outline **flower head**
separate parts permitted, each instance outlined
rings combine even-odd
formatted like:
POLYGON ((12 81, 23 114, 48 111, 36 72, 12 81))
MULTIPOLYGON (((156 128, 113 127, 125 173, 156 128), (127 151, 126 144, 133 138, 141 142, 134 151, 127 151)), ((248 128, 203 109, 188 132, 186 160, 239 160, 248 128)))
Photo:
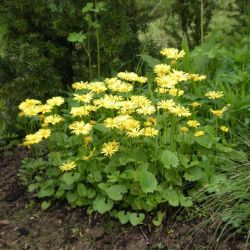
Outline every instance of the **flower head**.
POLYGON ((210 91, 204 95, 206 96, 210 99, 217 99, 223 96, 224 95, 222 91, 210 91))
POLYGON ((183 57, 185 54, 184 50, 181 50, 179 53, 178 49, 172 48, 165 48, 161 50, 160 53, 170 59, 178 60, 178 59, 183 57))
POLYGON ((154 73, 158 74, 157 75, 157 76, 161 76, 165 75, 170 72, 171 68, 171 66, 166 64, 158 64, 154 66, 154 73))
POLYGON ((181 127, 180 130, 183 134, 186 134, 188 132, 188 128, 186 127, 181 127))
POLYGON ((223 125, 223 126, 220 127, 220 130, 226 133, 229 132, 229 128, 223 125))
POLYGON ((103 156, 111 156, 116 153, 119 149, 119 143, 115 141, 111 141, 111 142, 104 143, 101 150, 101 153, 105 155, 103 156))
POLYGON ((85 124, 83 121, 77 121, 69 125, 69 129, 71 129, 73 134, 80 135, 80 134, 84 135, 88 135, 90 132, 92 128, 92 125, 88 123, 85 124))
POLYGON ((143 135, 147 137, 154 137, 158 135, 159 131, 159 130, 156 129, 151 127, 146 127, 148 128, 143 129, 143 135))
POLYGON ((52 98, 47 100, 47 104, 53 107, 54 106, 60 106, 65 102, 63 98, 59 96, 57 97, 52 97, 52 98))
POLYGON ((60 170, 64 172, 67 171, 69 171, 77 167, 76 163, 73 161, 72 162, 64 163, 60 166, 59 167, 60 170))
POLYGON ((200 131, 202 130, 195 132, 194 136, 197 137, 203 136, 205 134, 204 131, 200 131))
POLYGON ((226 106, 224 107, 220 110, 216 110, 210 109, 210 112, 216 116, 220 118, 221 118, 224 112, 227 111, 228 107, 229 106, 226 106))
POLYGON ((44 118, 44 123, 47 124, 53 124, 53 125, 58 123, 64 120, 61 116, 57 115, 51 115, 44 118))
POLYGON ((187 120, 187 125, 190 127, 194 127, 195 128, 199 126, 200 124, 198 121, 194 120, 189 120, 188 122, 187 120))

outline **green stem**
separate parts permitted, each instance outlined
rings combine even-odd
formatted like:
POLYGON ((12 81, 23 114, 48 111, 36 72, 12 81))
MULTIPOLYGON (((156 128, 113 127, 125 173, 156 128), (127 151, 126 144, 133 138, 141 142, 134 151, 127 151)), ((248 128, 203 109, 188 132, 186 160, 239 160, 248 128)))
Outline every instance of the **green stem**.
POLYGON ((200 11, 200 27, 201 31, 200 29, 201 33, 201 44, 203 44, 204 40, 204 4, 203 0, 201 0, 200 11))
MULTIPOLYGON (((97 52, 97 66, 98 74, 98 78, 100 78, 100 42, 99 33, 99 29, 97 26, 95 34, 96 36, 97 52)), ((98 24, 98 21, 97 14, 95 11, 95 23, 98 24)), ((94 3, 96 6, 97 1, 98 0, 95 0, 94 3)))

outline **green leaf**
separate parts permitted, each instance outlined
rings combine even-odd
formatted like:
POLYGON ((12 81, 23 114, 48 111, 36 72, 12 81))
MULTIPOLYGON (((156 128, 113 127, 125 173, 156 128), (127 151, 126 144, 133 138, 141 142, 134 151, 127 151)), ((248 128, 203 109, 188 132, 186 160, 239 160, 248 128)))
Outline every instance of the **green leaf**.
POLYGON ((128 212, 123 211, 119 211, 117 214, 117 217, 121 223, 122 224, 126 224, 130 219, 130 213, 128 212))
POLYGON ((85 7, 82 8, 82 13, 85 14, 86 13, 94 10, 94 4, 92 2, 88 2, 85 7))
POLYGON ((29 192, 33 192, 35 189, 39 188, 40 184, 38 183, 33 183, 28 186, 28 190, 29 192))
POLYGON ((47 169, 46 174, 48 176, 56 176, 60 175, 61 172, 60 171, 58 168, 59 167, 54 167, 47 169))
POLYGON ((165 168, 170 169, 171 167, 171 166, 175 168, 178 166, 179 162, 178 158, 176 154, 177 153, 174 153, 166 149, 167 150, 162 151, 161 156, 160 154, 160 159, 162 163, 163 163, 165 168))
POLYGON ((38 198, 48 197, 53 195, 55 191, 54 187, 42 187, 41 189, 37 194, 38 198))
POLYGON ((141 59, 145 62, 146 62, 148 66, 153 68, 154 66, 161 63, 161 62, 160 60, 153 57, 149 55, 145 54, 140 54, 141 59))
POLYGON ((77 43, 75 42, 79 43, 83 43, 83 42, 86 38, 86 37, 82 32, 76 33, 78 32, 73 32, 69 34, 67 38, 68 41, 70 42, 77 43))
POLYGON ((114 185, 105 190, 107 194, 112 200, 117 200, 115 201, 122 200, 123 196, 121 195, 127 192, 127 188, 123 185, 114 185))
POLYGON ((65 192, 63 188, 59 188, 56 193, 55 196, 56 194, 56 198, 61 198, 64 194, 65 192))
POLYGON ((87 198, 91 199, 95 197, 96 193, 97 192, 93 189, 89 188, 87 190, 87 198))
POLYGON ((105 133, 106 133, 110 130, 109 129, 105 127, 106 126, 100 123, 96 123, 94 126, 94 130, 95 129, 100 132, 105 133))
POLYGON ((184 178, 189 181, 196 181, 202 179, 204 177, 204 173, 200 167, 196 166, 197 167, 194 167, 187 169, 184 175, 184 178))
POLYGON ((163 198, 167 201, 168 201, 171 206, 178 206, 179 204, 179 196, 178 192, 174 189, 165 189, 167 190, 163 190, 161 193, 163 198))
POLYGON ((204 135, 200 137, 195 137, 195 141, 202 146, 208 148, 208 149, 212 148, 213 141, 211 139, 208 135, 204 135))
POLYGON ((48 209, 51 205, 51 202, 50 201, 46 202, 48 201, 43 201, 41 204, 41 208, 44 210, 48 209))
POLYGON ((146 216, 142 213, 130 213, 129 218, 130 223, 134 226, 139 225, 137 224, 141 224, 145 217, 146 216))
POLYGON ((134 149, 129 157, 136 161, 138 163, 144 162, 148 162, 149 156, 148 158, 148 153, 144 148, 140 147, 135 149, 134 149))
POLYGON ((229 153, 234 151, 232 148, 223 146, 222 144, 216 144, 216 149, 220 151, 220 152, 229 153))
POLYGON ((76 192, 68 191, 66 195, 66 197, 69 203, 72 203, 76 201, 78 197, 77 193, 76 192))
POLYGON ((69 186, 73 184, 75 181, 75 180, 74 176, 70 173, 65 173, 64 175, 63 173, 62 179, 65 183, 65 184, 69 186))
POLYGON ((79 196, 84 197, 87 195, 87 191, 86 186, 82 183, 78 183, 77 186, 77 192, 79 196))
POLYGON ((152 223, 156 226, 160 226, 161 225, 163 220, 165 216, 165 214, 163 212, 159 211, 158 210, 157 215, 152 221, 152 223))
POLYGON ((186 197, 185 196, 181 194, 180 197, 179 196, 181 206, 186 207, 191 207, 193 204, 192 200, 190 198, 186 197))
POLYGON ((143 170, 145 171, 140 171, 139 176, 140 185, 143 192, 147 193, 151 193, 155 191, 157 186, 157 181, 155 177, 151 172, 147 171, 143 170))
POLYGON ((100 196, 97 196, 93 203, 93 208, 96 212, 97 211, 102 214, 106 212, 111 210, 113 206, 114 202, 108 198, 106 198, 102 196, 98 195, 100 196))

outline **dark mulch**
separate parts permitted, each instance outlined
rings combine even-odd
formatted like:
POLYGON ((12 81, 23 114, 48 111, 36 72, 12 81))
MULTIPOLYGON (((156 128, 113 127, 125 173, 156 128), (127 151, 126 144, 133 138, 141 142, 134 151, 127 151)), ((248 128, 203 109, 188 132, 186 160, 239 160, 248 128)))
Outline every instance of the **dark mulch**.
POLYGON ((174 222, 170 215, 166 218, 163 226, 158 228, 148 225, 133 227, 129 225, 124 226, 107 216, 101 216, 97 215, 87 216, 85 208, 80 208, 72 209, 66 204, 59 202, 46 211, 41 210, 38 202, 31 198, 31 195, 26 192, 26 188, 21 185, 17 176, 18 171, 21 165, 21 161, 27 154, 25 150, 18 148, 14 148, 12 156, 0 157, 0 249, 46 249, 50 250, 63 249, 79 250, 86 249, 98 249, 102 250, 109 249, 139 250, 150 249, 167 249, 171 250, 186 249, 214 249, 217 243, 217 249, 224 250, 241 250, 246 249, 245 239, 239 236, 223 239, 218 243, 215 237, 214 230, 208 226, 201 230, 195 230, 200 222, 174 222))

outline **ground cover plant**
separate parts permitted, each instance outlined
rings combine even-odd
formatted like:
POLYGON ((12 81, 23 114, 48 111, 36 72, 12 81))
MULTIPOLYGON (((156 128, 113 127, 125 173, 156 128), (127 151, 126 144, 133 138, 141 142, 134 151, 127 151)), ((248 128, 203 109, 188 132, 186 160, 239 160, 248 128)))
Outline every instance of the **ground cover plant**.
MULTIPOLYGON (((76 82, 72 85, 73 91, 67 99, 59 96, 51 98, 44 103, 34 99, 27 99, 19 105, 21 119, 29 119, 33 121, 34 131, 26 136, 23 145, 29 147, 33 153, 33 157, 24 159, 21 171, 21 178, 31 192, 35 192, 37 197, 43 199, 42 208, 48 208, 54 199, 66 199, 72 207, 81 206, 87 206, 89 213, 96 211, 102 214, 108 212, 113 216, 118 218, 122 224, 129 222, 134 225, 142 223, 148 211, 156 211, 160 204, 166 204, 172 206, 191 207, 193 202, 189 193, 202 187, 206 187, 209 192, 214 192, 218 189, 218 185, 225 182, 226 178, 223 173, 217 174, 223 163, 225 168, 231 161, 224 161, 225 157, 242 158, 242 154, 234 149, 227 141, 228 134, 231 130, 224 123, 224 117, 230 108, 230 104, 223 102, 223 92, 218 89, 203 92, 198 90, 206 80, 206 76, 182 71, 181 66, 185 52, 172 48, 166 48, 161 50, 163 62, 154 66, 153 71, 141 76, 133 72, 119 72, 115 77, 107 78, 102 81, 82 82, 76 82)), ((160 225, 164 215, 159 211, 153 221, 154 225, 160 225)))

